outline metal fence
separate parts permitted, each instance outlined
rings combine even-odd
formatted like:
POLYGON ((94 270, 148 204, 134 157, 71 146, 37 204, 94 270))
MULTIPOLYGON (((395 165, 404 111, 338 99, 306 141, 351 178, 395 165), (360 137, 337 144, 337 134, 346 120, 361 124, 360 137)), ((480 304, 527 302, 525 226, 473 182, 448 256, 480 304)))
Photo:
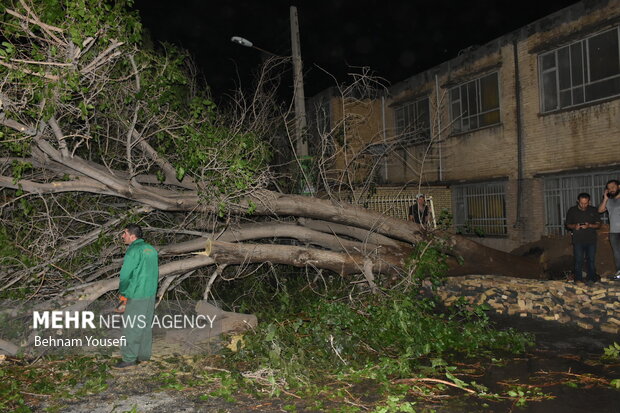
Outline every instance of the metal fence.
MULTIPOLYGON (((620 170, 610 170, 592 173, 576 174, 548 177, 544 178, 545 225, 545 231, 547 235, 564 235, 567 231, 564 225, 565 216, 569 208, 576 204, 578 194, 584 192, 591 194, 591 205, 596 206, 600 203, 606 182, 611 179, 620 179, 620 170)), ((604 222, 607 222, 607 212, 601 217, 604 222)))
POLYGON ((407 194, 402 194, 400 195, 378 195, 352 202, 355 204, 374 211, 387 215, 407 220, 409 207, 413 205, 416 202, 415 195, 407 194))
MULTIPOLYGON (((416 196, 409 194, 403 194, 399 195, 375 195, 369 198, 356 200, 348 200, 356 205, 378 212, 382 214, 405 220, 408 220, 409 210, 410 207, 417 203, 416 196)), ((431 228, 437 228, 437 220, 432 196, 426 194, 425 200, 429 215, 427 225, 431 228)))

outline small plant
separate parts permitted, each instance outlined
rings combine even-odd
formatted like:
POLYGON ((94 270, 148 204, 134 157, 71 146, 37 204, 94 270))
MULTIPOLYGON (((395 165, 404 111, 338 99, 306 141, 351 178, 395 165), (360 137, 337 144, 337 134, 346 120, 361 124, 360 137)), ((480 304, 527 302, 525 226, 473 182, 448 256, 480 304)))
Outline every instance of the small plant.
POLYGON ((414 407, 412 407, 416 404, 408 401, 403 401, 403 396, 397 395, 390 395, 384 405, 376 407, 373 411, 373 413, 415 413, 414 407))
POLYGON ((457 234, 464 235, 475 235, 478 237, 483 237, 486 235, 485 234, 484 230, 480 228, 475 226, 469 221, 468 220, 465 224, 457 227, 457 234))
POLYGON ((605 348, 604 349, 604 354, 602 358, 610 360, 619 360, 620 358, 620 345, 616 342, 613 343, 613 344, 605 348))
POLYGON ((405 267, 410 277, 411 284, 415 287, 419 287, 424 280, 430 281, 433 285, 437 285, 441 283, 448 269, 447 261, 447 257, 435 244, 428 242, 420 242, 414 248, 412 252, 405 262, 405 267))
POLYGON ((522 407, 526 406, 528 402, 541 400, 551 398, 553 397, 542 392, 540 388, 536 387, 526 388, 519 386, 517 386, 507 392, 507 395, 511 398, 516 399, 515 404, 517 406, 522 407))
POLYGON ((444 208, 445 209, 442 209, 436 221, 437 225, 437 228, 443 230, 449 230, 452 228, 453 222, 453 216, 450 212, 449 210, 444 208))

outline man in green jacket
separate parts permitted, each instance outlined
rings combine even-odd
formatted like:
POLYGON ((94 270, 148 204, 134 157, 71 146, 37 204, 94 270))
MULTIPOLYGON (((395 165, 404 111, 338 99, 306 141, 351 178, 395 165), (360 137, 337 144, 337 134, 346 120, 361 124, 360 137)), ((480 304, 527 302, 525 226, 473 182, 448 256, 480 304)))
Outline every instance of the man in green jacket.
POLYGON ((115 366, 115 368, 125 368, 134 366, 141 361, 147 361, 151 358, 152 338, 152 324, 155 300, 159 275, 158 262, 158 254, 154 247, 142 240, 142 230, 138 225, 130 224, 124 230, 122 234, 123 242, 128 246, 120 273, 119 289, 121 296, 126 297, 127 301, 123 317, 125 322, 123 333, 126 339, 126 345, 121 347, 122 361, 115 366))

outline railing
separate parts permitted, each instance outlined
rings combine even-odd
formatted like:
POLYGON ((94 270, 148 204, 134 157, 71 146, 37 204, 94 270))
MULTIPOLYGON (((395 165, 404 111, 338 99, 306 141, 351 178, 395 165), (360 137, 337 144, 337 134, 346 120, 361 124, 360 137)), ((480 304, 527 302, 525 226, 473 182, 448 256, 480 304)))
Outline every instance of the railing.
MULTIPOLYGON (((403 195, 376 195, 369 198, 361 199, 351 202, 367 209, 372 210, 387 215, 405 220, 408 218, 409 208, 417 202, 415 195, 405 194, 403 195)), ((433 197, 427 196, 426 201, 430 214, 430 222, 432 222, 433 227, 436 226, 435 221, 435 216, 432 198, 433 197)))

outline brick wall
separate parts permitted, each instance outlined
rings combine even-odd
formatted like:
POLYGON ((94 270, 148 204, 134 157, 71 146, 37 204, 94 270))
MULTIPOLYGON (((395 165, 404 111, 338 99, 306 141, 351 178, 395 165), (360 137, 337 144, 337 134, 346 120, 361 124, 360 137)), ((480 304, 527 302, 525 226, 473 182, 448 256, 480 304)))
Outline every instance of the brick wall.
MULTIPOLYGON (((506 208, 508 223, 508 236, 504 238, 476 239, 487 245, 504 250, 509 250, 523 243, 539 239, 544 230, 544 200, 541 174, 620 166, 616 147, 620 141, 620 98, 616 97, 609 100, 551 114, 541 114, 538 57, 541 51, 548 51, 617 25, 620 20, 620 0, 598 0, 588 3, 582 2, 498 39, 393 86, 391 105, 429 95, 433 128, 433 146, 422 145, 394 151, 388 159, 387 182, 404 185, 417 181, 459 183, 479 182, 501 178, 506 180, 506 208), (494 71, 498 71, 500 102, 500 124, 452 136, 445 128, 449 123, 448 97, 447 92, 450 88, 494 71), (518 137, 516 64, 518 68, 521 117, 522 158, 521 211, 517 208, 519 180, 518 155, 518 137)), ((387 114, 388 135, 393 132, 394 115, 392 109, 387 114)))

